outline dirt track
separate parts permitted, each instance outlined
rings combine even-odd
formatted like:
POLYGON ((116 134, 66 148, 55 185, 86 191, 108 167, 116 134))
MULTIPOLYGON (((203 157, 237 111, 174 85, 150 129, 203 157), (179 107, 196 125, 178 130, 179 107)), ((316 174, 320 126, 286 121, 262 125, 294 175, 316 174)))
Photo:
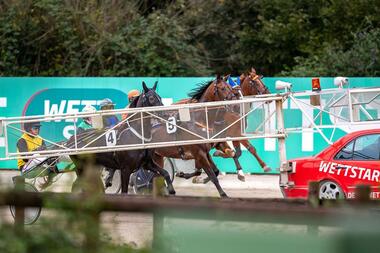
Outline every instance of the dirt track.
MULTIPOLYGON (((105 233, 111 235, 113 240, 117 242, 132 244, 138 247, 149 246, 152 239, 152 216, 146 214, 130 213, 126 214, 118 213, 102 213, 102 225, 105 230, 105 233)), ((221 175, 219 178, 221 185, 225 191, 230 197, 249 198, 281 198, 282 195, 278 186, 278 176, 274 175, 247 175, 246 182, 242 182, 237 179, 236 175, 221 175)), ((219 196, 217 190, 211 182, 204 184, 193 184, 191 180, 186 180, 179 178, 175 178, 174 185, 178 196, 211 196, 215 197, 219 196)), ((71 184, 75 177, 72 173, 62 176, 49 190, 53 191, 68 192, 71 188, 71 184)), ((11 177, 18 173, 6 171, 8 172, 0 172, 0 180, 1 188, 11 187, 11 177)), ((1 222, 11 222, 13 221, 8 208, 3 208, 0 213, 1 217, 1 222)), ((42 209, 41 218, 49 218, 49 212, 42 209)))

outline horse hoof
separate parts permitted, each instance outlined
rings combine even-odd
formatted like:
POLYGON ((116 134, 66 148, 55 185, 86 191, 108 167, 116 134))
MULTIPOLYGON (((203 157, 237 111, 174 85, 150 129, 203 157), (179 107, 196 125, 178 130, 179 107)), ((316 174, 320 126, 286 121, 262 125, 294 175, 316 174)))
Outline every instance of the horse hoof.
POLYGON ((241 182, 245 182, 245 176, 244 175, 240 175, 238 174, 237 178, 238 176, 238 180, 243 181, 241 182))
POLYGON ((263 168, 264 172, 270 172, 271 170, 271 168, 267 166, 266 166, 263 168))
POLYGON ((207 184, 210 180, 210 179, 211 178, 207 177, 203 179, 203 184, 207 184))
POLYGON ((243 169, 239 169, 237 172, 238 181, 239 180, 243 182, 245 182, 245 175, 243 171, 241 170, 243 169))
POLYGON ((220 197, 224 199, 229 198, 227 194, 223 192, 223 193, 220 194, 220 197))
POLYGON ((218 150, 216 150, 213 154, 214 157, 218 157, 222 156, 222 152, 218 150))
POLYGON ((194 177, 192 181, 193 184, 205 184, 209 182, 210 180, 208 177, 204 178, 200 177, 202 176, 196 176, 198 177, 194 177))
POLYGON ((201 177, 197 176, 198 177, 194 177, 192 180, 192 183, 195 184, 200 184, 201 183, 200 180, 201 182, 201 177))
POLYGON ((180 171, 181 172, 177 172, 176 175, 178 177, 183 178, 184 176, 184 172, 180 171))
POLYGON ((234 151, 231 149, 227 149, 226 148, 225 153, 228 157, 232 158, 236 155, 235 151, 234 151))

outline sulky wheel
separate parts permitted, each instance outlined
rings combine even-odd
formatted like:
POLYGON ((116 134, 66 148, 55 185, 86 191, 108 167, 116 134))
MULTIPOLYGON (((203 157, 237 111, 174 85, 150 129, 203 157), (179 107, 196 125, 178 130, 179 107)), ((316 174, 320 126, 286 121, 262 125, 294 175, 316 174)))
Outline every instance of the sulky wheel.
MULTIPOLYGON (((41 213, 41 207, 29 207, 24 209, 24 224, 26 225, 30 225, 36 222, 38 219, 41 213)), ((38 191, 33 185, 28 183, 24 183, 24 187, 25 191, 32 192, 38 192, 38 191)), ((10 206, 10 211, 13 217, 15 218, 15 212, 16 214, 15 207, 16 206, 10 206)))

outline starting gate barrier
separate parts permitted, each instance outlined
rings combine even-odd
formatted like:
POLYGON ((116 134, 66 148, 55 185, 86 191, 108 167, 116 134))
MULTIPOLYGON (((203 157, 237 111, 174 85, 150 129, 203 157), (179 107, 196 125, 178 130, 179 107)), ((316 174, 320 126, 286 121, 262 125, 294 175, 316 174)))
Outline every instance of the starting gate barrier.
POLYGON ((280 184, 287 184, 287 170, 285 140, 288 135, 302 131, 312 134, 317 133, 330 145, 332 141, 337 128, 349 132, 361 129, 378 128, 380 124, 380 88, 368 88, 352 89, 336 88, 319 91, 293 92, 287 90, 282 93, 245 97, 239 100, 202 103, 178 104, 167 106, 132 108, 84 113, 0 118, 0 136, 4 136, 5 148, 5 153, 0 155, 0 161, 24 158, 47 157, 128 150, 213 143, 248 139, 269 138, 278 139, 278 147, 280 159, 280 184), (31 152, 18 152, 15 144, 18 138, 24 133, 23 124, 39 121, 41 125, 40 135, 47 145, 48 149, 31 152), (284 121, 284 113, 283 109, 292 107, 300 110, 306 120, 299 123, 284 121), (90 133, 83 135, 77 135, 78 124, 85 118, 91 118, 94 129, 90 133), (116 126, 109 128, 103 128, 103 118, 114 114, 121 120, 116 126), (67 132, 65 137, 58 133, 56 122, 65 121, 67 132))

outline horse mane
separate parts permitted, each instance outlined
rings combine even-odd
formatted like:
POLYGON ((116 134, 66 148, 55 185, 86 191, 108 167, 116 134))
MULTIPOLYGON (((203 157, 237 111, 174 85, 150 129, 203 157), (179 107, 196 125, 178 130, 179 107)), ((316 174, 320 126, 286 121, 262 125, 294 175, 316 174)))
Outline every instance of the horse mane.
POLYGON ((192 98, 190 99, 200 100, 200 99, 209 86, 213 83, 213 80, 210 81, 201 83, 197 85, 199 87, 194 88, 189 94, 188 92, 188 96, 192 98))

